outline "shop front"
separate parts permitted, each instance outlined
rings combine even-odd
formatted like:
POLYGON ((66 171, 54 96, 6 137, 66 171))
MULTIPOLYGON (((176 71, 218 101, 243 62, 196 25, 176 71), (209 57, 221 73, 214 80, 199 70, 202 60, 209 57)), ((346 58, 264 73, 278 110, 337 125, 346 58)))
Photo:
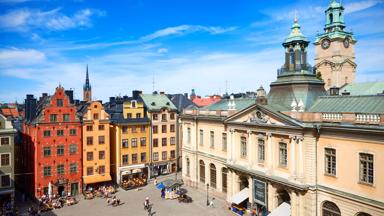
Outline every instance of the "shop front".
POLYGON ((153 164, 152 169, 152 177, 154 177, 167 174, 170 173, 170 167, 168 162, 165 162, 161 163, 157 163, 153 164))
POLYGON ((123 189, 127 190, 143 186, 147 184, 149 170, 148 167, 143 164, 144 165, 138 165, 126 167, 120 169, 121 180, 120 184, 123 189))
POLYGON ((260 215, 265 216, 268 214, 267 203, 268 192, 267 189, 268 187, 267 182, 256 178, 254 178, 253 181, 253 211, 255 211, 256 215, 260 215))

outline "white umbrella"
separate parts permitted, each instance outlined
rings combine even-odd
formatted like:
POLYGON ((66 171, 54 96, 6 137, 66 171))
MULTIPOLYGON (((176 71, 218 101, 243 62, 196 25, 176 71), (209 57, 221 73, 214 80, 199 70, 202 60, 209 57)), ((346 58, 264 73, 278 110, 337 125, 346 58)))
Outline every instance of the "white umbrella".
POLYGON ((51 182, 49 182, 48 187, 48 195, 50 199, 52 196, 52 186, 51 182))

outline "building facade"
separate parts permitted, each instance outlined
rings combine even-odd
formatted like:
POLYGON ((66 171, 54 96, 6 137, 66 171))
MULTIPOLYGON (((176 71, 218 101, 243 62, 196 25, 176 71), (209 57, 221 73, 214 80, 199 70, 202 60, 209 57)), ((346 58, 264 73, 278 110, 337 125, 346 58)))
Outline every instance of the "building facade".
POLYGON ((168 173, 175 172, 177 168, 177 159, 176 161, 177 153, 177 139, 176 135, 177 121, 177 109, 174 105, 162 91, 161 93, 145 94, 140 94, 140 96, 144 102, 147 114, 150 119, 151 123, 151 131, 150 135, 152 143, 151 153, 152 161, 151 172, 151 176, 156 176, 168 173))
POLYGON ((354 47, 357 42, 352 33, 345 30, 344 14, 344 8, 340 3, 335 0, 332 0, 325 12, 326 22, 324 29, 325 32, 317 35, 314 43, 315 47, 315 66, 318 73, 320 73, 325 83, 325 87, 327 90, 332 87, 336 87, 340 88, 346 84, 349 84, 354 82, 356 74, 356 67, 354 47))
POLYGON ((140 182, 146 182, 149 177, 151 156, 150 151, 151 146, 150 139, 150 121, 145 112, 143 100, 138 96, 139 92, 134 90, 134 97, 118 98, 111 112, 112 127, 111 130, 111 162, 112 176, 118 184, 122 184, 123 182, 130 183, 129 187, 141 186, 139 185, 135 185, 135 179, 140 179, 140 182))
POLYGON ((16 133, 16 129, 13 128, 11 121, 7 120, 7 118, 0 113, 0 202, 1 206, 6 202, 14 202, 15 191, 14 174, 14 166, 15 168, 14 159, 14 142, 16 133))
POLYGON ((111 180, 110 169, 110 125, 109 114, 105 111, 101 102, 97 101, 93 101, 86 104, 81 108, 80 112, 82 119, 82 145, 83 149, 82 154, 83 161, 82 165, 83 175, 83 184, 85 185, 97 183, 106 182, 111 180))
POLYGON ((33 173, 28 177, 30 181, 25 182, 27 191, 35 197, 40 197, 44 194, 48 195, 49 190, 53 194, 58 194, 63 195, 68 193, 74 195, 81 192, 82 184, 82 157, 81 124, 77 114, 76 107, 70 103, 70 98, 66 94, 63 87, 59 86, 51 97, 45 94, 37 101, 31 95, 27 95, 26 103, 26 116, 23 127, 23 157, 30 158, 26 172, 33 173))

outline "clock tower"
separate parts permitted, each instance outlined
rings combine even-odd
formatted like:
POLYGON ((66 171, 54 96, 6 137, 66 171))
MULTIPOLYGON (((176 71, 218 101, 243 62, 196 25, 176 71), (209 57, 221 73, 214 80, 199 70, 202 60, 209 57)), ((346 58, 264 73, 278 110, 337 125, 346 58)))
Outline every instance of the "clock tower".
POLYGON ((332 87, 337 87, 339 88, 347 84, 354 82, 356 70, 354 47, 356 40, 351 32, 345 31, 344 14, 343 16, 344 8, 340 3, 335 0, 332 0, 325 12, 326 18, 326 22, 324 30, 325 32, 321 34, 318 34, 314 43, 315 47, 315 63, 316 73, 320 73, 325 83, 325 89, 328 89, 332 87))

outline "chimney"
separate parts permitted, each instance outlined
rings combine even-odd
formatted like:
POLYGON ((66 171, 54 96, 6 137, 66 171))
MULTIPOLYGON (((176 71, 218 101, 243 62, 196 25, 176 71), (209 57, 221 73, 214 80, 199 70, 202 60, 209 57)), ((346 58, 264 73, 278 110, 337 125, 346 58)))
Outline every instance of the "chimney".
POLYGON ((164 91, 160 91, 160 95, 164 95, 166 93, 164 91))
POLYGON ((74 104, 73 92, 74 94, 73 90, 65 90, 65 93, 69 98, 71 104, 74 104))
POLYGON ((188 97, 188 93, 184 93, 184 95, 187 99, 188 97))
POLYGON ((123 101, 124 101, 128 100, 128 96, 126 95, 123 96, 123 101))
POLYGON ((111 103, 115 103, 115 97, 109 97, 109 102, 111 103))
POLYGON ((132 96, 134 99, 138 99, 140 94, 142 94, 142 91, 137 90, 133 90, 132 92, 132 96))
POLYGON ((30 95, 26 95, 25 104, 25 119, 28 121, 30 121, 34 119, 36 111, 37 104, 37 100, 36 99, 33 95, 29 94, 30 95))

